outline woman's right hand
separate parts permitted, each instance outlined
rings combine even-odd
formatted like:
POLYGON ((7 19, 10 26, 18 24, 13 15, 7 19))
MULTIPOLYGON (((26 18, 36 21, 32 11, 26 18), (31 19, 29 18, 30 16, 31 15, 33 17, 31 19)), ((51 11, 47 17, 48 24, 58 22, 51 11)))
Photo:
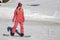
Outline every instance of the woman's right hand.
POLYGON ((14 18, 13 17, 12 22, 14 22, 14 18))

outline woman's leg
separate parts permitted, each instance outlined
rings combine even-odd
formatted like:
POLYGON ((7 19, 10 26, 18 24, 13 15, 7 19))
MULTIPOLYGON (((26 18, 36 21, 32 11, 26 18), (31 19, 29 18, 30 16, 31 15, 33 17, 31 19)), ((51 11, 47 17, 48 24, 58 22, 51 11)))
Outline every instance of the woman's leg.
POLYGON ((24 36, 24 31, 23 22, 20 22, 20 36, 24 36))
POLYGON ((12 29, 12 33, 15 33, 16 32, 17 24, 18 26, 18 21, 15 21, 14 25, 12 29))

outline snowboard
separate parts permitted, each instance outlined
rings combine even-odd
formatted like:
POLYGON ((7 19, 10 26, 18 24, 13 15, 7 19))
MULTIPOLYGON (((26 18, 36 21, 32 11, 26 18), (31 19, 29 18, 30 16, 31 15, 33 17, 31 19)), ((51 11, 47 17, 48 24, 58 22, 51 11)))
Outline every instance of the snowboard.
MULTIPOLYGON (((16 32, 18 35, 14 35, 13 37, 20 37, 19 34, 20 34, 17 29, 16 32)), ((7 27, 7 31, 10 32, 12 31, 12 27, 7 27)), ((12 36, 8 34, 7 34, 3 34, 3 36, 12 36)), ((32 37, 29 35, 25 35, 22 37, 32 37)))

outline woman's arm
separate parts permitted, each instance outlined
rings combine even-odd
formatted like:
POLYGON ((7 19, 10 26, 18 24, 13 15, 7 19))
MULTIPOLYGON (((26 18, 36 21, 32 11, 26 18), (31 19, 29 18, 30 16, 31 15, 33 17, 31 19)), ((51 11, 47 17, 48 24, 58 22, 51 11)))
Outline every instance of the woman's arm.
POLYGON ((16 20, 16 15, 17 13, 15 9, 14 14, 12 21, 14 22, 15 18, 16 20))
POLYGON ((22 8, 23 19, 23 23, 25 21, 24 12, 22 8))

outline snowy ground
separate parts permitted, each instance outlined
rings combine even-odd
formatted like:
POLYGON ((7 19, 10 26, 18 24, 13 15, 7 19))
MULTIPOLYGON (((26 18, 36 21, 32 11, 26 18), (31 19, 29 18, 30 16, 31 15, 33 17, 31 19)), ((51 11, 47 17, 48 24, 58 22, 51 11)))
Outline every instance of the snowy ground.
MULTIPOLYGON (((3 40, 60 40, 60 24, 56 23, 42 22, 44 21, 39 22, 35 21, 26 21, 24 24, 25 31, 25 35, 31 35, 31 37, 29 38, 21 37, 23 38, 19 37, 10 37, 12 36, 6 37, 1 34, 7 33, 8 34, 9 34, 6 29, 8 26, 13 26, 13 23, 11 21, 5 20, 6 21, 1 22, 3 21, 0 21, 0 39, 3 40)), ((19 30, 19 25, 17 29, 19 30)), ((16 33, 15 35, 17 35, 16 33)))
MULTIPOLYGON (((37 0, 39 1, 35 0, 30 0, 32 1, 28 0, 23 0, 25 1, 21 0, 18 0, 18 1, 17 0, 11 2, 10 0, 8 3, 4 4, 3 2, 0 7, 0 39, 3 40, 60 40, 60 5, 59 7, 60 3, 60 0, 37 0), (23 4, 23 5, 25 16, 26 21, 25 21, 24 25, 25 31, 25 35, 31 35, 31 37, 29 38, 21 37, 23 38, 19 37, 12 37, 10 36, 11 37, 6 37, 1 34, 5 33, 9 34, 6 29, 8 26, 14 27, 13 26, 13 24, 11 20, 12 20, 13 12, 16 6, 17 6, 17 2, 20 2, 19 1, 22 2, 23 4), (30 6, 33 4, 39 4, 39 6, 30 6)), ((19 24, 17 29, 19 30, 19 24)), ((16 33, 16 35, 17 35, 17 34, 16 33)))

